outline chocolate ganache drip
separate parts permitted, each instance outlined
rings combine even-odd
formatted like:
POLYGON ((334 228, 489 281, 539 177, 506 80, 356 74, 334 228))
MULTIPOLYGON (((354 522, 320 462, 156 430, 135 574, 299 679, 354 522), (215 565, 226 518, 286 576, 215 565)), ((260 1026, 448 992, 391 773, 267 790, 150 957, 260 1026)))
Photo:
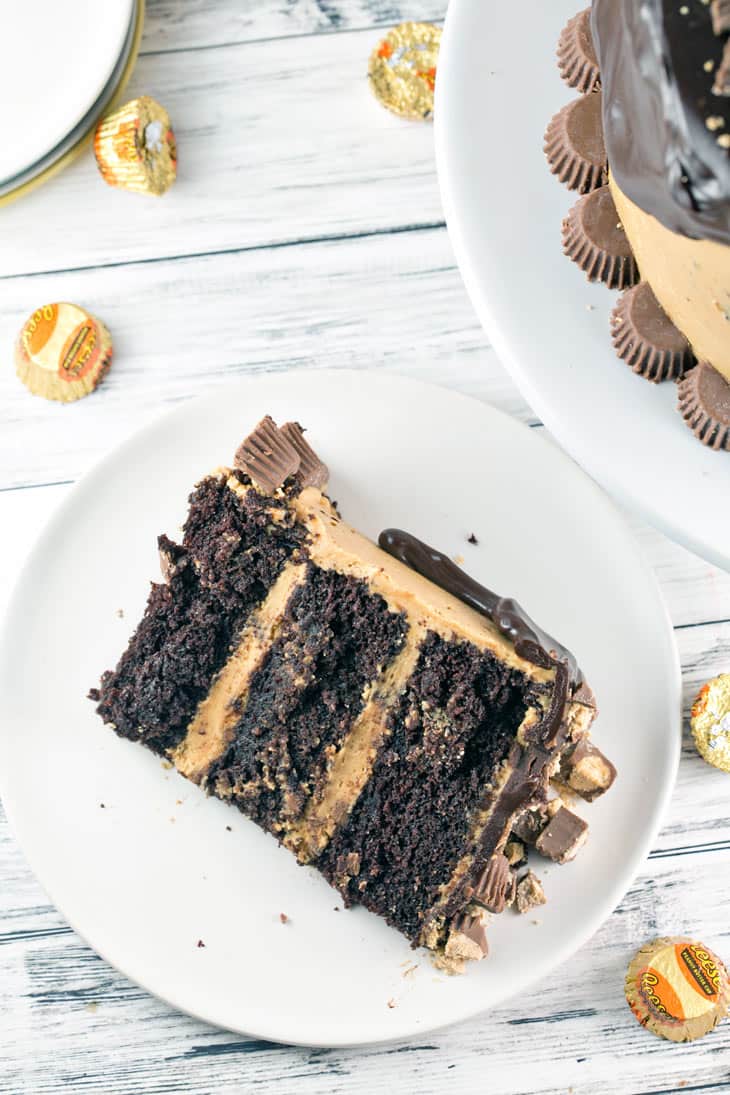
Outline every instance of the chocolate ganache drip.
POLYGON ((730 96, 716 93, 716 76, 722 64, 728 34, 715 33, 708 0, 592 0, 592 33, 602 76, 604 136, 610 171, 622 192, 645 212, 654 216, 668 229, 690 237, 730 244, 730 96))
POLYGON ((500 597, 465 573, 448 557, 406 532, 398 529, 385 529, 379 536, 379 546, 389 554, 488 618, 513 644, 518 655, 526 660, 548 669, 556 662, 567 669, 568 682, 573 692, 583 683, 582 674, 572 653, 539 627, 513 599, 500 597))

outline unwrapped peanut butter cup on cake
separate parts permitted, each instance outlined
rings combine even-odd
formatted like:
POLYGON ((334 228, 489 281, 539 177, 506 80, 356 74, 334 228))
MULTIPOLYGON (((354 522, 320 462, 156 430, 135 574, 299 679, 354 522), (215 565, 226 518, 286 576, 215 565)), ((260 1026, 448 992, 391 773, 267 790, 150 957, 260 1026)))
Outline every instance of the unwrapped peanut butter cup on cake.
POLYGON ((593 92, 600 87, 600 73, 594 46, 590 23, 590 9, 586 9, 571 19, 561 33, 557 51, 560 74, 567 84, 583 93, 593 92))
POLYGON ((18 376, 33 394, 52 400, 70 402, 87 395, 94 390, 110 367, 112 356, 111 336, 105 325, 81 307, 70 303, 54 303, 45 305, 35 310, 22 327, 15 346, 15 363, 18 376))
POLYGON ((664 312, 647 282, 641 282, 622 294, 611 315, 612 340, 618 356, 630 366, 635 373, 653 382, 680 378, 694 363, 695 359, 687 339, 664 312))
POLYGON ((701 442, 712 449, 730 451, 730 386, 723 376, 707 362, 701 361, 682 378, 678 385, 678 408, 686 423, 701 442))
POLYGON ((603 138, 601 111, 601 92, 583 96, 564 106, 552 119, 545 134, 544 149, 550 169, 569 189, 586 194, 607 182, 608 165, 603 138))
POLYGON ((591 281, 602 281, 610 288, 623 289, 638 282, 638 270, 629 241, 621 224, 608 186, 603 186, 582 197, 571 210, 563 223, 563 252, 580 267, 591 281))
POLYGON ((657 939, 643 946, 630 963, 625 982, 626 999, 637 1020, 654 1034, 676 1042, 692 1041, 710 1032, 728 1012, 730 989, 727 972, 722 962, 703 943, 679 937, 657 939))
POLYGON ((168 112, 152 98, 144 96, 131 101, 103 119, 96 130, 94 148, 99 169, 106 182, 113 186, 157 196, 164 194, 175 180, 177 169, 177 147, 168 112))
POLYGON ((690 724, 697 750, 708 763, 726 772, 730 772, 730 672, 718 676, 704 685, 698 694, 692 708, 690 724))
POLYGON ((379 102, 389 110, 402 117, 417 120, 429 120, 433 114, 436 69, 442 29, 430 23, 405 22, 390 30, 374 49, 370 57, 368 75, 371 87, 379 102))

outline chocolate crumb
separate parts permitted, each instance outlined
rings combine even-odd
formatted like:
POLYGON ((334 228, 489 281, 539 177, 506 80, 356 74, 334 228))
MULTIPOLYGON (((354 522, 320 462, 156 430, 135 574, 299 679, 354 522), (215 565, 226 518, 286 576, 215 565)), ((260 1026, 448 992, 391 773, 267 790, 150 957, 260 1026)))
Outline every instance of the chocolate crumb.
POLYGON ((546 904, 546 899, 543 887, 536 875, 530 870, 518 885, 516 901, 517 911, 522 914, 539 905, 546 904))
POLYGON ((99 804, 101 809, 105 809, 105 805, 103 802, 99 804))
POLYGON ((286 913, 281 912, 279 915, 279 919, 282 924, 286 924, 289 922, 289 918, 286 913))
POLYGON ((201 938, 197 942, 197 948, 205 948, 205 944, 201 938))
POLYGON ((467 542, 471 544, 476 545, 479 543, 478 539, 473 532, 467 537, 467 542))
POLYGON ((225 829, 230 832, 232 831, 232 827, 230 825, 226 825, 225 829))

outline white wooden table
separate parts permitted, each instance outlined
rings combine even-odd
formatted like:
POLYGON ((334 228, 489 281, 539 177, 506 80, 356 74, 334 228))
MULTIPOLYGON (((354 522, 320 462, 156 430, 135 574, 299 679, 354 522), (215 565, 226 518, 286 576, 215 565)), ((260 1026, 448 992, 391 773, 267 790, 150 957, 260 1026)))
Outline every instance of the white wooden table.
MULTIPOLYGON (((406 18, 441 19, 443 0, 150 0, 143 49, 129 92, 157 96, 170 110, 180 142, 180 180, 159 202, 110 190, 99 179, 90 153, 37 194, 0 212, 0 600, 5 600, 17 568, 48 515, 91 462, 164 408, 243 372, 326 367, 386 369, 442 383, 477 396, 541 429, 480 331, 455 267, 439 202, 430 126, 400 122, 372 102, 363 73, 380 29, 406 18), (26 314, 40 302, 76 300, 102 316, 113 332, 117 357, 111 372, 95 396, 66 408, 33 399, 13 376, 12 341, 26 314)), ((677 1048, 642 1031, 625 1006, 621 983, 630 954, 655 934, 689 932, 730 958, 730 777, 706 767, 686 738, 676 793, 655 849, 626 898, 590 944, 553 978, 497 1012, 412 1043, 357 1051, 306 1050, 269 1045, 209 1028, 151 998, 93 954, 63 921, 29 871, 0 811, 0 1092, 4 1095, 82 1092, 125 1093, 360 1092, 601 1093, 717 1092, 730 1089, 730 1022, 698 1044, 677 1048)), ((686 708, 704 679, 730 666, 730 578, 632 518, 636 534, 659 576, 676 630, 684 671, 686 708)))

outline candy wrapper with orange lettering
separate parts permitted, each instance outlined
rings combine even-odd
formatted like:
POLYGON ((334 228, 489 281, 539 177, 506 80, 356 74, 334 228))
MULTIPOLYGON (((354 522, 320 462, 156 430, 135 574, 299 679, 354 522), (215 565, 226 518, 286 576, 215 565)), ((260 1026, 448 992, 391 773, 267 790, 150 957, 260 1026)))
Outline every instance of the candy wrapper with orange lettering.
POLYGON ((703 944, 683 937, 658 939, 646 944, 637 952, 628 969, 625 986, 626 998, 637 1020, 647 1029, 657 1035, 676 1042, 692 1041, 708 1033, 727 1015, 730 1002, 730 988, 727 971, 722 962, 703 944))
POLYGON ((111 336, 105 325, 80 306, 69 303, 45 304, 34 311, 22 327, 15 346, 15 363, 18 376, 33 394, 52 400, 70 402, 87 395, 94 390, 110 367, 112 356, 111 336))

